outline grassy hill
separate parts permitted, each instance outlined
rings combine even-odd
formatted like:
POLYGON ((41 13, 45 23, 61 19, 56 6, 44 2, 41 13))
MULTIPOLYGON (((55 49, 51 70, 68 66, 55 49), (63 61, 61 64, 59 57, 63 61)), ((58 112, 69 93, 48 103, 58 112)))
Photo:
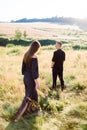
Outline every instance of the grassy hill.
MULTIPOLYGON (((37 38, 44 39, 42 38, 46 39, 50 38, 50 39, 54 38, 55 39, 63 39, 65 38, 70 39, 71 35, 73 40, 73 37, 74 39, 77 39, 78 37, 79 36, 76 34, 81 34, 83 33, 79 28, 78 26, 63 25, 48 23, 43 23, 39 22, 37 23, 0 23, 0 36, 5 36, 3 37, 8 36, 9 38, 13 38, 16 30, 20 30, 23 33, 25 30, 27 34, 28 39, 29 38, 37 38), (75 36, 75 38, 74 37, 75 34, 76 35, 78 36, 75 36)), ((85 34, 85 31, 84 32, 85 34)))
MULTIPOLYGON (((30 115, 28 114, 27 116, 23 117, 16 123, 12 122, 12 117, 19 107, 24 96, 24 90, 23 77, 21 73, 21 69, 22 59, 24 54, 28 48, 28 46, 15 45, 9 46, 9 44, 5 47, 0 47, 0 130, 87 130, 87 70, 87 56, 86 43, 87 39, 86 36, 86 32, 79 30, 75 30, 71 29, 71 31, 67 28, 58 27, 56 31, 55 31, 54 27, 53 30, 47 28, 46 33, 46 35, 49 29, 50 33, 60 35, 60 38, 57 37, 53 39, 60 40, 65 44, 63 44, 63 48, 66 53, 66 60, 64 64, 64 77, 66 86, 66 90, 63 92, 60 91, 60 84, 59 79, 57 83, 58 85, 57 91, 51 91, 50 88, 52 84, 51 67, 50 69, 52 55, 55 48, 53 45, 43 46, 42 45, 41 49, 38 54, 39 64, 40 77, 39 80, 41 86, 41 90, 44 94, 45 97, 41 97, 40 93, 39 96, 39 105, 40 113, 38 116, 34 115, 30 115)), ((41 39, 39 33, 38 35, 38 39, 41 39)), ((42 27, 41 31, 42 29, 43 31, 43 25, 42 27)), ((39 26, 36 27, 39 28, 39 26)))

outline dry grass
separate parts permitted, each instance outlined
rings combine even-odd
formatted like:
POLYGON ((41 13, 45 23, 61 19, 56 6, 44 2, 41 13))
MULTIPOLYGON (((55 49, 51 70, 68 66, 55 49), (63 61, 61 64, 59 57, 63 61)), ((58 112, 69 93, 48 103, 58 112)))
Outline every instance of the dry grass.
MULTIPOLYGON (((86 105, 85 107, 87 96, 87 81, 86 77, 87 61, 87 60, 84 59, 87 57, 87 52, 85 51, 77 51, 69 50, 64 52, 66 52, 66 60, 64 64, 64 77, 67 88, 64 93, 60 92, 60 103, 64 105, 63 108, 64 106, 62 113, 54 113, 50 116, 47 112, 44 114, 42 113, 39 117, 35 118, 35 129, 40 130, 46 129, 46 130, 50 129, 58 130, 60 127, 60 130, 73 130, 73 128, 77 128, 77 130, 80 128, 80 124, 83 124, 87 118, 86 115, 86 105), (77 90, 75 84, 78 82, 80 86, 84 85, 85 86, 82 90, 78 91, 77 90), (84 114, 84 116, 79 117, 81 119, 78 119, 78 114, 80 114, 81 109, 82 110, 82 114, 84 114), (72 121, 71 116, 73 113, 77 113, 77 115, 73 115, 73 119, 72 121), (81 107, 79 112, 77 108, 81 107), (62 126, 62 122, 63 120, 63 124, 62 126), (51 128, 49 126, 50 124, 51 128), (84 106, 82 107, 79 106, 84 106), (45 122, 47 121, 48 123, 45 122), (72 125, 71 127, 69 126, 72 125)), ((30 128, 34 128, 33 124, 32 124, 34 121, 34 117, 30 117, 29 120, 25 119, 21 120, 15 127, 12 127, 12 124, 6 125, 5 124, 8 124, 13 114, 19 106, 24 95, 24 90, 23 77, 21 74, 21 65, 23 56, 28 47, 15 46, 13 47, 7 47, 5 48, 1 47, 0 50, 1 55, 0 60, 0 100, 1 98, 0 105, 0 109, 1 113, 0 115, 1 123, 1 127, 3 130, 7 130, 9 129, 14 130, 18 129, 18 127, 21 129, 23 125, 23 121, 24 122, 25 126, 23 130, 30 128), (17 50, 18 48, 21 53, 12 52, 13 49, 17 50), (32 122, 30 126, 28 124, 32 119, 32 122), (4 123, 3 125, 2 120, 4 121, 5 125, 4 123)), ((51 70, 50 66, 51 64, 51 59, 53 54, 54 48, 53 46, 48 46, 46 47, 42 47, 38 54, 39 64, 40 77, 39 82, 40 80, 41 89, 44 93, 44 94, 51 96, 51 99, 55 106, 55 102, 59 102, 59 101, 53 98, 57 96, 57 92, 53 92, 49 91, 49 87, 50 88, 52 83, 51 70), (51 47, 51 50, 48 49, 51 47)), ((58 83, 59 85, 59 80, 58 83)), ((39 99, 40 101, 40 96, 39 99)))
MULTIPOLYGON (((23 77, 21 73, 22 58, 28 47, 20 46, 4 47, 0 47, 0 130, 45 130, 78 130, 86 130, 87 128, 87 71, 86 73, 87 67, 87 51, 85 50, 73 50, 72 48, 68 47, 70 44, 65 44, 64 43, 63 48, 66 53, 66 60, 64 64, 64 75, 65 83, 67 88, 65 89, 63 93, 58 89, 57 91, 51 91, 50 88, 52 84, 52 75, 50 65, 51 67, 51 61, 53 53, 54 49, 55 50, 54 46, 50 45, 51 46, 45 46, 41 47, 41 49, 38 54, 39 66, 40 77, 39 80, 41 87, 41 91, 47 96, 48 100, 45 100, 46 102, 39 95, 39 102, 46 105, 49 103, 49 107, 51 107, 52 108, 52 112, 46 110, 41 107, 42 111, 40 115, 38 116, 32 116, 28 115, 27 117, 23 118, 17 123, 12 122, 11 119, 14 113, 15 113, 19 106, 24 96, 24 90, 23 77), (62 107, 62 111, 55 111, 55 107, 58 103, 60 109, 62 107), (53 109, 52 106, 54 107, 53 109)), ((34 31, 31 31, 30 36, 32 36, 35 38, 40 36, 44 33, 39 29, 44 29, 46 30, 46 34, 44 34, 43 39, 47 33, 47 30, 53 31, 52 30, 50 30, 58 27, 57 33, 59 30, 63 29, 60 34, 60 35, 64 36, 63 32, 64 28, 59 28, 62 26, 55 25, 51 27, 51 24, 43 24, 43 28, 41 23, 39 26, 36 22, 36 24, 23 24, 23 26, 19 24, 10 25, 11 33, 13 36, 14 34, 15 28, 20 28, 25 30, 26 29, 24 28, 29 29, 34 31), (37 35, 32 33, 34 32, 38 25, 38 31, 34 33, 37 33, 37 35)), ((6 33, 6 30, 4 30, 4 26, 8 30, 9 27, 8 24, 0 24, 1 28, 0 29, 0 33, 6 33)), ((57 83, 59 87, 60 85, 59 79, 57 83)), ((7 35, 11 36, 8 31, 7 35)), ((52 36, 54 32, 57 32, 55 30, 51 35, 52 36)), ((80 39, 82 36, 82 34, 79 40, 80 43, 80 39)), ((75 41, 72 40, 74 43, 75 45, 75 41)), ((72 27, 71 30, 73 30, 72 27)))
POLYGON ((70 38, 75 39, 76 39, 75 37, 67 36, 66 35, 66 34, 71 32, 72 31, 76 32, 77 31, 75 30, 80 31, 78 27, 66 25, 68 26, 65 25, 62 25, 47 23, 0 23, 0 35, 5 35, 9 37, 9 38, 14 37, 15 31, 18 30, 19 30, 23 33, 25 30, 27 33, 29 38, 41 38, 50 39, 48 38, 57 39, 64 39, 68 38, 66 39, 72 39, 70 38), (69 30, 68 31, 68 32, 65 31, 69 30), (64 35, 61 35, 62 34, 64 35))

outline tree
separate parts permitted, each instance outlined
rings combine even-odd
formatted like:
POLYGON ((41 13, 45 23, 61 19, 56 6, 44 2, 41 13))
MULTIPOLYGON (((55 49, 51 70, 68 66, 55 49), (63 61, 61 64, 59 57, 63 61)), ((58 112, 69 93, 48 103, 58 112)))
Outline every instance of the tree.
POLYGON ((15 38, 16 40, 20 40, 22 36, 22 34, 20 30, 16 30, 15 33, 15 38))
POLYGON ((26 31, 24 31, 23 36, 25 40, 27 36, 27 35, 26 31))

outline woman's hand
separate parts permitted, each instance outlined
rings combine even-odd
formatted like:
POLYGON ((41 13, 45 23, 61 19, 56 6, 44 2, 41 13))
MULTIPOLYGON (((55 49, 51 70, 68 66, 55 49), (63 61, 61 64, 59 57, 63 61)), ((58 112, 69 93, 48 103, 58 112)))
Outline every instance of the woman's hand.
POLYGON ((40 87, 39 83, 36 83, 36 89, 40 89, 40 87))
POLYGON ((35 79, 35 81, 36 87, 35 85, 36 89, 40 89, 40 86, 37 79, 35 79))

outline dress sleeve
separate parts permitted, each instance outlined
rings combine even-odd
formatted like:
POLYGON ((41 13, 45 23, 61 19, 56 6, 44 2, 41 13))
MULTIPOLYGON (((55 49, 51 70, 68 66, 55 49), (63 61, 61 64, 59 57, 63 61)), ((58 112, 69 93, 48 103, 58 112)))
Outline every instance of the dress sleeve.
POLYGON ((55 63, 56 59, 55 51, 52 58, 53 63, 54 61, 55 63))
POLYGON ((26 69, 26 65, 23 60, 22 65, 22 75, 24 75, 26 69))
POLYGON ((37 58, 33 58, 32 63, 32 75, 33 79, 37 79, 39 77, 38 66, 38 62, 37 58))

